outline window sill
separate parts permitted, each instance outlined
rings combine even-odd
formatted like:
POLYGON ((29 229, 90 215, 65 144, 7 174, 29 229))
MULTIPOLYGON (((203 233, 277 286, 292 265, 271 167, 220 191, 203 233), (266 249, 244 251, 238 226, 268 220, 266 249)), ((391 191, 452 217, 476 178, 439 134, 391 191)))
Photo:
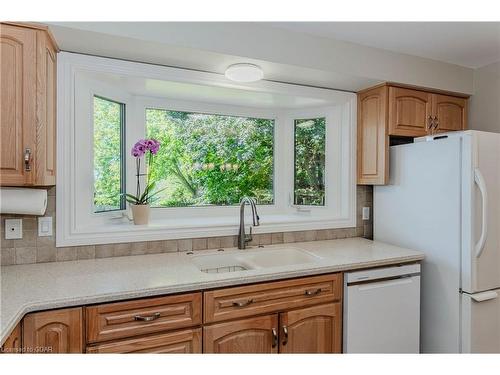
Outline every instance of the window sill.
MULTIPOLYGON (((219 217, 212 218, 153 220, 147 225, 135 225, 126 218, 111 220, 109 224, 83 227, 71 233, 62 233, 57 231, 57 247, 84 245, 165 240, 172 239, 199 238, 238 235, 239 218, 219 217)), ((267 215, 261 218, 260 226, 252 228, 254 234, 267 233, 343 228, 355 227, 356 223, 354 218, 336 218, 323 216, 307 217, 306 213, 297 214, 267 215)), ((245 223, 248 227, 252 222, 246 218, 245 223)))

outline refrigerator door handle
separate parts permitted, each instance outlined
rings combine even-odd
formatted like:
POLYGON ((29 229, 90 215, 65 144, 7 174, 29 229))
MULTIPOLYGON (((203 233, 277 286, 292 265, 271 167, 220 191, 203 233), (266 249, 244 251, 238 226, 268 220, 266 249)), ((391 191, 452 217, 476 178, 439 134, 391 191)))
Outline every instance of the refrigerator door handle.
POLYGON ((480 257, 482 252, 483 251, 487 236, 488 220, 488 198, 486 186, 484 178, 482 174, 477 167, 474 171, 474 178, 475 182, 478 186, 482 196, 482 228, 480 237, 478 241, 475 246, 476 259, 480 257))
POLYGON ((498 297, 498 293, 495 291, 484 291, 486 292, 482 292, 470 295, 471 299, 475 301, 476 302, 481 302, 494 299, 498 297))

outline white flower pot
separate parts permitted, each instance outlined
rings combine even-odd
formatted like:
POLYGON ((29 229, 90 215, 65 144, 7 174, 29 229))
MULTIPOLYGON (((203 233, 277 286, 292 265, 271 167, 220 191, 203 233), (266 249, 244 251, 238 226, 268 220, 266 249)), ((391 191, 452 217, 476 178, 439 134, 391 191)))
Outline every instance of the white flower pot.
POLYGON ((137 225, 146 225, 149 223, 150 211, 150 206, 149 204, 139 205, 132 204, 131 207, 133 216, 134 224, 137 225))

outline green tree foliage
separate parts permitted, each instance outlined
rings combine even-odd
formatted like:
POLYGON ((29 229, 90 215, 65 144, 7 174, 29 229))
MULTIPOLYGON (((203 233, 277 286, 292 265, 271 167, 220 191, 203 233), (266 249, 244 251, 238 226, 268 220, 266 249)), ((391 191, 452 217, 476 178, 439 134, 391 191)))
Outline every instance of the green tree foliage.
POLYGON ((165 188, 156 203, 157 206, 217 205, 228 205, 237 204, 244 195, 255 196, 261 204, 273 203, 273 144, 274 120, 172 111, 153 109, 148 109, 146 113, 147 137, 158 139, 161 144, 160 150, 155 159, 152 178, 157 182, 157 188, 165 188))
POLYGON ((295 204, 306 205, 324 205, 325 185, 325 136, 326 132, 325 123, 325 118, 317 118, 315 119, 307 119, 295 120, 295 204))
POLYGON ((121 163, 120 137, 121 129, 121 104, 98 97, 94 97, 94 211, 98 212, 116 209, 120 209, 121 193, 120 189, 121 163))

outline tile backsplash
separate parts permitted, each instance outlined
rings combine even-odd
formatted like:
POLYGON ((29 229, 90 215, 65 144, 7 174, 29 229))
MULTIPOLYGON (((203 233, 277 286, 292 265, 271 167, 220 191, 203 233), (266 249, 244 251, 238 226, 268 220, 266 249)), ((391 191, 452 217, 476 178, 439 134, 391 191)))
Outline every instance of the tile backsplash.
MULTIPOLYGON (((1 236, 0 241, 1 265, 24 264, 112 257, 151 254, 167 252, 213 249, 236 246, 237 236, 231 236, 155 241, 97 245, 66 247, 55 248, 55 225, 56 221, 55 206, 55 188, 49 188, 48 193, 48 204, 45 216, 53 216, 53 236, 47 237, 38 237, 37 222, 37 216, 1 215, 1 236), (9 218, 23 218, 23 239, 5 240, 5 221, 9 218)), ((373 219, 372 204, 373 191, 371 186, 359 186, 357 188, 357 226, 352 228, 314 230, 304 231, 255 234, 250 245, 263 245, 355 237, 361 237, 372 238, 373 219), (370 207, 370 220, 362 221, 362 207, 370 207)))

